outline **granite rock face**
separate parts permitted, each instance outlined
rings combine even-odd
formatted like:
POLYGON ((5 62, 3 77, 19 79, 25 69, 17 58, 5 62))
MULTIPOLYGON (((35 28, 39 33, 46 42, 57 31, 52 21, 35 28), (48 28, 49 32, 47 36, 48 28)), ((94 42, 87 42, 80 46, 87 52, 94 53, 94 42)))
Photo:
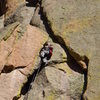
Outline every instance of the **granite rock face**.
POLYGON ((25 5, 26 1, 24 0, 0 0, 0 29, 4 27, 5 23, 6 19, 7 21, 12 15, 13 17, 13 15, 21 6, 25 5))
POLYGON ((7 0, 6 7, 7 5, 7 9, 5 18, 7 18, 13 14, 21 5, 25 4, 25 0, 7 0))
MULTIPOLYGON (((66 53, 61 46, 51 41, 50 43, 54 46, 53 54, 50 61, 49 60, 48 66, 47 66, 41 70, 41 72, 36 75, 35 80, 31 82, 31 88, 27 94, 25 95, 24 99, 26 100, 26 97, 28 100, 32 100, 34 98, 36 100, 68 100, 78 100, 80 99, 83 92, 84 82, 84 75, 82 71, 79 71, 80 66, 73 60, 69 58, 66 54, 66 53), (74 71, 73 69, 74 67, 74 71), (66 63, 67 62, 69 63, 66 63)), ((34 79, 34 74, 33 77, 34 79)))
POLYGON ((100 15, 99 11, 100 9, 100 5, 99 7, 100 2, 99 0, 93 1, 95 0, 84 0, 86 1, 78 0, 79 1, 71 0, 53 0, 52 2, 49 0, 42 0, 42 4, 41 6, 43 9, 44 15, 46 16, 49 26, 53 32, 53 34, 55 37, 60 43, 65 45, 65 46, 68 50, 70 54, 78 63, 84 67, 87 67, 88 65, 88 78, 87 89, 85 94, 87 99, 90 100, 99 100, 100 98, 99 94, 100 92, 100 81, 97 79, 100 77, 99 73, 100 71, 99 64, 100 66, 99 61, 100 55, 98 51, 100 50, 100 45, 99 40, 100 42, 100 36, 99 34, 100 30, 99 25, 100 27, 100 15), (85 65, 87 59, 88 62, 89 60, 88 64, 85 65), (82 64, 81 62, 82 60, 82 64))
MULTIPOLYGON (((23 84, 27 79, 28 75, 32 73, 33 70, 37 60, 38 54, 42 46, 47 40, 47 36, 42 33, 45 33, 41 30, 35 27, 31 26, 30 25, 26 26, 26 30, 25 33, 21 34, 20 31, 21 27, 19 24, 13 31, 8 38, 4 39, 5 38, 4 36, 2 41, 1 39, 0 46, 0 74, 1 72, 0 79, 0 99, 3 100, 12 100, 14 96, 16 96, 20 94, 20 91, 23 84), (7 95, 4 94, 6 93, 7 95)), ((14 26, 13 24, 12 28, 14 26)))
POLYGON ((80 90, 82 93, 82 89, 81 85, 83 85, 83 80, 82 82, 83 77, 82 75, 77 73, 73 73, 71 69, 64 63, 65 64, 61 64, 55 65, 55 67, 52 66, 48 66, 41 71, 37 76, 35 80, 32 85, 32 89, 29 91, 28 96, 25 96, 29 99, 27 100, 33 100, 33 97, 36 100, 71 100, 76 99, 74 100, 79 100, 81 95, 80 90), (69 71, 69 73, 63 72, 65 71, 69 71), (64 70, 64 71, 58 69, 60 68, 64 70), (75 81, 76 79, 76 83, 75 81))
POLYGON ((100 48, 100 36, 99 34, 100 30, 99 25, 100 27, 100 0, 69 0, 25 0, 0 0, 0 100, 11 100, 17 98, 17 99, 21 96, 20 100, 24 100, 27 94, 25 96, 20 94, 24 83, 26 83, 28 76, 31 76, 34 71, 34 68, 37 68, 39 63, 38 54, 44 43, 48 40, 52 38, 51 44, 52 44, 54 48, 52 57, 49 64, 39 73, 35 79, 31 84, 32 88, 28 93, 28 99, 31 100, 35 99, 36 100, 79 100, 83 98, 83 100, 99 100, 100 98, 100 69, 100 52, 99 54, 100 48), (83 69, 88 69, 84 72, 83 69), (60 45, 56 44, 59 43, 60 45))
POLYGON ((42 0, 42 4, 43 10, 47 18, 49 24, 56 38, 57 36, 59 42, 60 41, 63 45, 65 42, 66 47, 69 49, 70 53, 76 60, 80 60, 84 59, 84 56, 87 56, 89 59, 92 51, 93 51, 92 49, 94 45, 94 41, 92 41, 95 34, 96 32, 98 35, 99 29, 98 31, 98 26, 95 25, 99 25, 99 12, 98 14, 99 6, 99 0, 96 1, 91 3, 87 3, 90 1, 78 1, 70 0, 72 1, 66 0, 61 0, 63 1, 57 0, 58 1, 54 0, 51 4, 50 0, 42 0), (97 22, 98 24, 95 23, 97 22))

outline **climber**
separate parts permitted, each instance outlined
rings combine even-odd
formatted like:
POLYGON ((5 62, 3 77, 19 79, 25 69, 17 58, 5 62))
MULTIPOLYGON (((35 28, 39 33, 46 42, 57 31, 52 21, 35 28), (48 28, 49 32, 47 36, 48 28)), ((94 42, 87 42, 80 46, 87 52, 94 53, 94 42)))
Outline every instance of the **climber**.
POLYGON ((42 65, 47 65, 48 63, 48 59, 49 61, 52 55, 53 49, 53 48, 51 44, 47 42, 46 42, 41 50, 39 54, 40 54, 41 62, 42 65))

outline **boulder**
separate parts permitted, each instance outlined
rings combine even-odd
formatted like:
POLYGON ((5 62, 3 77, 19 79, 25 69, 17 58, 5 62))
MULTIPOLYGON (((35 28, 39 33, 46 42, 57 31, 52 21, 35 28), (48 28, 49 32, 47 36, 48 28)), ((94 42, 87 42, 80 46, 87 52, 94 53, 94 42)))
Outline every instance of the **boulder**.
POLYGON ((99 12, 100 8, 99 6, 100 2, 99 0, 93 1, 95 0, 84 0, 86 1, 78 0, 79 1, 71 0, 53 0, 51 3, 51 0, 42 0, 41 7, 43 8, 43 12, 47 19, 47 22, 49 26, 53 32, 53 34, 57 40, 67 48, 71 56, 84 68, 88 67, 88 76, 87 90, 85 94, 88 100, 99 100, 100 98, 99 94, 100 92, 100 81, 98 78, 100 77, 99 72, 100 72, 99 63, 100 53, 99 55, 100 46, 100 42, 99 44, 100 39, 100 35, 99 34, 100 30, 99 25, 100 27, 100 14, 99 12))
POLYGON ((32 88, 34 88, 30 90, 28 94, 29 94, 28 96, 28 100, 33 100, 33 98, 36 100, 58 100, 58 98, 62 98, 63 100, 65 99, 70 100, 67 93, 69 86, 67 77, 65 73, 56 69, 51 67, 47 67, 47 69, 46 67, 44 71, 43 69, 42 71, 38 76, 35 81, 32 85, 32 88))
POLYGON ((30 22, 31 25, 38 27, 45 31, 46 31, 45 26, 43 22, 43 19, 41 19, 42 17, 40 9, 40 4, 37 4, 36 8, 35 9, 34 13, 30 22))
POLYGON ((55 42, 49 40, 49 42, 53 47, 53 53, 51 59, 50 58, 49 62, 54 62, 58 63, 63 62, 65 61, 66 63, 67 59, 67 55, 63 48, 57 43, 53 43, 55 42))
MULTIPOLYGON (((64 71, 62 72, 66 73, 69 84, 69 92, 68 96, 70 97, 70 100, 80 100, 81 97, 84 90, 83 87, 84 89, 84 81, 85 83, 83 72, 79 71, 79 67, 73 60, 73 64, 72 62, 69 64, 70 63, 66 64, 68 63, 63 63, 54 65, 52 66, 60 70, 60 71, 64 71), (74 71, 72 68, 73 66, 75 69, 74 71)), ((67 99, 62 99, 65 100, 67 99)))
POLYGON ((18 40, 17 43, 14 44, 13 52, 12 52, 8 58, 6 65, 8 65, 6 66, 12 65, 16 68, 17 67, 26 67, 24 66, 28 67, 24 69, 27 71, 29 70, 27 68, 29 67, 30 69, 30 66, 33 66, 35 60, 38 55, 38 54, 40 50, 41 47, 42 49, 42 46, 47 39, 47 36, 42 33, 45 33, 41 30, 35 27, 33 27, 29 25, 28 27, 27 25, 27 30, 24 34, 24 35, 19 42, 18 40))
POLYGON ((11 100, 15 97, 13 96, 20 96, 21 89, 23 85, 27 80, 28 75, 32 73, 32 72, 35 67, 39 62, 37 62, 38 52, 39 54, 40 49, 41 49, 43 44, 47 41, 47 36, 43 33, 45 32, 35 27, 28 25, 27 26, 23 28, 19 25, 13 30, 12 34, 11 34, 5 39, 1 39, 0 46, 0 73, 1 71, 0 80, 0 100, 11 100), (25 28, 25 30, 23 29, 25 28), (6 96, 5 94, 6 92, 6 96))
POLYGON ((84 82, 83 81, 83 75, 76 73, 70 69, 66 63, 62 63, 64 64, 59 64, 52 66, 48 66, 41 71, 37 76, 35 79, 35 80, 32 84, 31 82, 32 87, 28 94, 28 97, 26 93, 26 97, 29 99, 27 100, 33 100, 33 97, 36 100, 70 100, 74 99, 79 100, 80 97, 82 92, 82 86, 84 82))
POLYGON ((0 99, 3 100, 13 100, 13 97, 19 94, 20 91, 23 84, 23 81, 24 83, 26 79, 27 81, 27 77, 21 73, 19 72, 21 71, 15 70, 10 73, 6 74, 4 73, 0 75, 0 99))
POLYGON ((21 5, 25 4, 26 1, 24 0, 7 0, 6 5, 7 5, 7 9, 5 18, 9 18, 21 5))
POLYGON ((68 48, 71 55, 77 60, 84 59, 84 56, 88 56, 86 57, 90 58, 93 46, 94 45, 92 39, 93 41, 93 35, 96 33, 98 33, 98 30, 95 30, 94 31, 95 27, 98 29, 95 25, 97 21, 99 24, 99 14, 94 12, 99 10, 98 7, 99 0, 95 1, 97 2, 88 3, 88 1, 78 1, 70 0, 72 1, 66 0, 61 0, 63 1, 58 0, 54 0, 51 4, 51 1, 49 0, 42 0, 42 4, 43 10, 47 18, 48 22, 48 23, 54 34, 58 39, 58 41, 62 43, 63 45, 65 42, 66 47, 68 48), (89 35, 92 34, 91 36, 89 35))
MULTIPOLYGON (((25 0, 0 0, 0 28, 3 28, 5 26, 5 21, 9 20, 10 17, 13 16, 14 13, 17 12, 18 9, 21 8, 21 6, 25 5, 26 1, 25 0)), ((13 22, 15 22, 13 21, 13 22)), ((13 20, 13 19, 12 19, 13 20)), ((7 23, 7 22, 6 23, 7 23)))
POLYGON ((36 8, 27 6, 23 6, 21 7, 17 10, 15 12, 13 15, 6 19, 4 21, 5 26, 9 25, 10 24, 17 21, 24 25, 25 26, 30 23, 30 21, 34 12, 34 9, 36 8))

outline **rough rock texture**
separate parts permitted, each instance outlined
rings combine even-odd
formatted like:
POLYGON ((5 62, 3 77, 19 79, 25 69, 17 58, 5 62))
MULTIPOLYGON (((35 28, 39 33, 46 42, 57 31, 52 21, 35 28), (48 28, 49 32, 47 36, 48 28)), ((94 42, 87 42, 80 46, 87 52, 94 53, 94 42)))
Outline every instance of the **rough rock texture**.
POLYGON ((4 66, 6 63, 7 60, 6 59, 7 59, 7 56, 9 56, 10 52, 12 51, 13 47, 14 40, 15 38, 11 35, 18 25, 19 23, 14 23, 14 24, 10 25, 4 29, 4 31, 1 32, 1 34, 0 34, 0 41, 2 42, 0 43, 0 74, 3 68, 4 68, 4 66), (10 36, 11 36, 11 37, 10 36), (10 38, 9 38, 10 37, 10 38), (7 40, 7 41, 6 40, 7 40))
POLYGON ((100 49, 100 45, 99 40, 100 42, 100 36, 99 34, 100 30, 99 25, 100 27, 100 14, 99 12, 100 8, 99 3, 100 5, 100 0, 95 0, 97 1, 91 0, 83 0, 85 1, 80 0, 74 1, 76 0, 53 0, 51 3, 51 0, 42 0, 42 5, 44 14, 46 17, 49 25, 52 30, 54 35, 60 43, 65 44, 65 45, 69 51, 72 57, 73 56, 76 61, 83 61, 87 59, 89 59, 88 70, 88 79, 87 90, 85 94, 88 99, 89 100, 99 100, 100 98, 99 94, 100 92, 100 79, 99 81, 100 75, 99 76, 100 69, 99 65, 100 57, 99 51, 100 49))
MULTIPOLYGON (((69 64, 65 63, 57 64, 52 67, 54 67, 60 70, 60 71, 64 71, 62 72, 66 73, 69 84, 69 95, 68 95, 70 98, 70 100, 80 100, 81 98, 81 96, 83 92, 84 80, 85 82, 84 77, 84 75, 79 73, 78 71, 79 71, 78 67, 80 67, 73 61, 74 62, 69 64), (71 69, 73 68, 71 67, 73 67, 77 70, 76 71, 71 69)), ((62 99, 65 100, 67 99, 62 99)), ((68 91, 67 92, 68 94, 68 91)))
POLYGON ((25 0, 7 0, 6 6, 7 4, 7 9, 5 18, 7 18, 13 14, 16 10, 17 9, 22 5, 25 4, 25 0))
POLYGON ((30 24, 34 26, 38 27, 46 31, 45 27, 43 23, 43 20, 41 20, 42 17, 40 13, 40 6, 41 5, 37 4, 36 8, 32 17, 30 24))
POLYGON ((90 34, 92 34, 98 33, 98 30, 94 30, 94 31, 92 30, 98 27, 96 26, 94 26, 99 24, 99 15, 98 11, 99 5, 99 0, 98 0, 94 2, 88 3, 88 1, 80 1, 82 0, 77 1, 71 0, 72 1, 66 0, 61 0, 63 1, 57 0, 58 1, 54 0, 51 4, 51 1, 49 0, 42 0, 42 5, 44 13, 46 13, 46 15, 48 22, 49 23, 51 28, 53 31, 55 36, 58 37, 58 41, 63 42, 64 42, 67 47, 73 49, 73 53, 74 52, 78 55, 74 55, 71 51, 71 55, 74 56, 75 59, 80 60, 85 54, 89 59, 90 55, 88 54, 92 52, 92 49, 91 49, 93 45, 92 41, 93 35, 90 36, 90 34), (87 7, 89 7, 88 11, 87 8, 87 7), (98 24, 95 23, 98 22, 98 24), (61 40, 60 38, 61 36, 61 40), (89 43, 86 43, 87 42, 89 43))
POLYGON ((0 29, 3 28, 5 24, 3 23, 6 21, 12 16, 13 16, 13 15, 21 6, 25 5, 26 1, 24 0, 0 0, 0 29))
POLYGON ((19 94, 21 87, 23 83, 23 81, 24 83, 27 78, 26 76, 25 76, 17 70, 15 70, 10 73, 6 74, 4 73, 0 75, 0 100, 13 100, 13 97, 19 94))
POLYGON ((2 40, 0 43, 0 71, 2 71, 1 75, 0 76, 0 100, 12 100, 12 98, 20 93, 20 91, 21 87, 26 80, 29 73, 30 74, 31 74, 34 67, 36 63, 36 59, 38 55, 38 53, 40 49, 44 43, 47 39, 47 37, 42 30, 39 29, 35 27, 33 27, 29 25, 26 26, 26 30, 24 34, 21 34, 20 31, 21 26, 19 25, 13 32, 6 40, 2 40), (6 93, 7 95, 4 94, 6 93))
POLYGON ((100 79, 99 81, 100 77, 100 51, 99 53, 100 49, 100 41, 99 43, 100 39, 100 35, 98 34, 99 35, 95 34, 94 38, 95 44, 95 49, 93 54, 89 62, 88 71, 88 79, 87 90, 84 97, 86 99, 87 98, 89 100, 99 100, 100 98, 100 94, 99 96, 100 92, 100 79))
POLYGON ((18 10, 10 17, 7 19, 5 19, 4 23, 6 26, 12 23, 17 21, 24 25, 24 26, 30 23, 30 21, 34 12, 35 7, 34 9, 34 7, 24 6, 22 7, 18 10))
MULTIPOLYGON (((61 47, 57 44, 52 42, 54 49, 53 55, 47 67, 42 70, 36 78, 36 80, 32 83, 32 88, 29 92, 28 99, 31 100, 46 100, 80 100, 82 95, 84 100, 100 100, 100 66, 100 52, 99 54, 100 48, 100 36, 99 34, 100 30, 99 25, 100 27, 100 0, 52 0, 54 1, 49 0, 0 0, 0 28, 4 29, 0 29, 0 100, 12 100, 14 96, 20 97, 21 89, 23 84, 27 79, 27 77, 34 71, 34 67, 38 67, 38 59, 37 59, 39 51, 43 44, 47 40, 47 36, 44 35, 47 33, 35 27, 29 25, 31 17, 31 24, 40 28, 48 32, 48 36, 52 37, 53 40, 60 43, 63 46, 61 47), (83 74, 83 72, 80 66, 84 68, 88 67, 88 73, 83 74), (26 2, 28 1, 27 6, 23 6, 26 2), (35 12, 33 6, 36 6, 35 12), (21 23, 13 23, 17 21, 21 23), (3 28, 5 23, 6 27, 7 27, 3 28), (64 49, 66 52, 65 54, 64 49)), ((23 94, 20 99, 21 100, 25 99, 23 94)))
POLYGON ((53 47, 53 54, 49 62, 53 62, 52 61, 56 62, 60 62, 67 61, 67 57, 66 53, 63 49, 59 44, 55 43, 52 41, 48 42, 51 43, 53 47))
POLYGON ((32 89, 29 91, 28 100, 33 100, 33 97, 36 100, 74 100, 72 99, 76 100, 80 100, 79 99, 81 95, 80 90, 82 93, 82 87, 81 87, 83 84, 83 75, 76 73, 70 69, 66 63, 62 64, 60 64, 52 66, 48 66, 41 71, 34 82, 33 81, 33 85, 31 82, 32 86, 32 89), (59 70, 60 67, 62 70, 59 70), (65 71, 62 71, 63 69, 65 71))
POLYGON ((5 41, 10 37, 13 32, 17 27, 20 23, 18 22, 14 22, 16 23, 11 24, 4 28, 0 30, 0 41, 5 40, 5 41))
POLYGON ((65 73, 54 68, 47 67, 46 69, 41 72, 36 80, 33 85, 33 86, 31 87, 35 89, 32 91, 30 91, 30 93, 28 97, 28 100, 33 100, 33 98, 36 100, 58 100, 58 98, 61 98, 65 100, 65 99, 70 100, 67 93, 69 86, 66 74, 65 73))
POLYGON ((0 17, 0 29, 4 27, 4 15, 3 15, 1 16, 0 17))
MULTIPOLYGON (((53 46, 54 47, 53 54, 52 58, 51 58, 50 62, 54 62, 53 63, 49 63, 49 65, 41 71, 39 75, 35 78, 36 80, 31 83, 32 87, 30 91, 25 95, 24 100, 28 97, 28 100, 32 100, 34 98, 36 100, 79 100, 81 97, 83 91, 84 81, 84 76, 80 70, 79 72, 79 65, 74 61, 68 57, 67 57, 65 52, 62 48, 61 46, 56 43, 53 43, 51 40, 50 42, 53 46), (67 61, 68 63, 68 64, 66 63, 67 61), (66 89, 65 90, 65 91, 62 90, 66 89)), ((22 97, 23 99, 23 96, 22 97)))
POLYGON ((1 16, 5 13, 7 9, 7 5, 5 4, 7 4, 7 0, 0 0, 0 16, 1 16))

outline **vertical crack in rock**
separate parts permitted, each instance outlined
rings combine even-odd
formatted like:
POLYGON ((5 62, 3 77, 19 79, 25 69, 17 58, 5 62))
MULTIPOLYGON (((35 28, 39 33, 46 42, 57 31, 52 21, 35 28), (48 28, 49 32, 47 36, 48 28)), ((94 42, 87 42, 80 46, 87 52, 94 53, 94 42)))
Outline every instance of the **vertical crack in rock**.
MULTIPOLYGON (((28 93, 32 87, 31 88, 31 83, 34 82, 34 81, 36 77, 42 69, 43 68, 44 68, 42 64, 40 62, 37 69, 34 69, 33 73, 30 75, 28 75, 27 80, 23 85, 20 93, 19 96, 15 96, 13 99, 13 100, 17 100, 22 96, 20 95, 24 95, 24 97, 25 95, 24 100, 27 100, 28 94, 28 93), (39 66, 40 66, 40 67, 39 68, 39 66), (42 66, 42 67, 41 68, 41 66, 42 66)), ((17 68, 16 67, 16 69, 17 69, 17 68)))
MULTIPOLYGON (((83 74, 84 73, 84 83, 82 96, 83 96, 84 93, 87 87, 87 71, 85 71, 85 72, 81 69, 80 65, 76 62, 74 58, 70 55, 68 51, 65 47, 65 46, 61 44, 61 42, 57 41, 58 39, 62 41, 63 44, 64 44, 64 42, 62 38, 58 36, 54 37, 54 35, 52 29, 51 30, 50 25, 48 19, 47 19, 45 14, 43 12, 43 8, 41 7, 41 1, 35 0, 35 1, 34 5, 35 7, 38 2, 40 5, 40 12, 39 13, 41 17, 41 21, 42 20, 47 32, 53 41, 60 44, 61 46, 65 51, 68 56, 68 60, 67 63, 71 69, 79 73, 83 74), (72 66, 74 64, 71 64, 72 62, 78 66, 78 68, 76 68, 72 66)), ((38 69, 34 70, 34 72, 32 73, 33 74, 29 76, 27 81, 23 86, 21 92, 20 96, 21 95, 23 95, 27 94, 26 96, 28 95, 28 93, 31 88, 31 82, 34 82, 34 80, 38 71, 38 69)), ((87 58, 88 57, 84 57, 86 58, 84 62, 85 62, 88 67, 88 62, 89 62, 87 58)), ((43 93, 43 98, 45 96, 45 92, 43 90, 42 95, 43 93)), ((14 97, 13 100, 18 100, 18 97, 14 97)), ((27 4, 27 7, 29 5, 30 7, 30 4, 27 4)), ((14 68, 12 66, 9 67, 14 68)), ((84 98, 81 97, 81 98, 82 99, 84 98)), ((25 0, 28 1, 30 0, 25 0)), ((23 99, 26 100, 28 99, 23 99)), ((28 97, 26 97, 24 97, 26 98, 28 97)))
MULTIPOLYGON (((50 28, 50 24, 44 12, 43 11, 43 7, 41 7, 41 1, 39 2, 40 6, 40 11, 39 12, 41 19, 42 20, 46 30, 50 37, 53 41, 54 42, 60 44, 60 45, 64 50, 66 52, 66 56, 67 54, 69 58, 68 57, 69 61, 67 62, 69 65, 70 66, 69 62, 71 58, 73 61, 71 62, 74 62, 80 67, 79 70, 82 71, 78 73, 83 73, 82 69, 78 63, 76 61, 70 54, 68 49, 66 48, 64 47, 66 47, 65 44, 64 40, 59 36, 54 36, 52 29, 50 28), (58 39, 61 41, 63 42, 59 42, 58 39)), ((84 62, 87 66, 88 64, 88 58, 84 56, 84 62)), ((73 67, 72 69, 74 70, 73 67)))
MULTIPOLYGON (((28 93, 32 87, 31 88, 31 83, 34 82, 35 78, 42 69, 38 68, 36 70, 35 68, 32 74, 27 76, 27 81, 23 84, 20 94, 17 96, 13 97, 13 100, 17 100, 22 96, 20 95, 25 95, 24 100, 27 100, 28 93)), ((15 68, 17 69, 22 68, 24 66, 20 67, 22 66, 15 68)), ((40 66, 41 66, 41 65, 40 64, 40 66)), ((43 67, 42 66, 42 68, 43 68, 43 67)), ((23 73, 22 72, 22 74, 23 74, 23 73)))
POLYGON ((87 69, 85 70, 83 70, 73 57, 70 55, 68 49, 67 51, 67 47, 66 49, 64 44, 66 43, 64 41, 61 37, 57 36, 55 38, 52 30, 50 27, 50 24, 44 12, 43 13, 43 8, 41 6, 41 1, 39 2, 40 6, 40 11, 39 12, 41 19, 42 20, 46 30, 50 37, 53 41, 53 42, 58 43, 61 45, 61 46, 65 51, 68 56, 69 61, 68 59, 67 63, 71 69, 82 74, 84 74, 84 81, 83 92, 81 98, 81 100, 83 100, 83 94, 85 93, 87 86, 87 80, 88 66, 89 61, 87 57, 84 56, 85 60, 84 58, 84 62, 87 66, 87 69), (74 64, 75 64, 79 67, 77 68, 73 67, 71 63, 74 62, 74 64), (61 41, 60 43, 58 40, 58 39, 61 41), (64 45, 61 44, 62 42, 63 44, 64 45))
MULTIPOLYGON (((33 83, 36 77, 41 71, 44 67, 47 67, 45 66, 44 65, 40 63, 39 66, 41 67, 38 67, 38 68, 34 70, 32 74, 28 76, 27 82, 25 83, 24 84, 21 90, 20 96, 22 95, 26 96, 24 98, 24 100, 27 100, 28 96, 28 91, 29 93, 30 89, 32 89, 31 83, 33 83)), ((47 64, 49 65, 53 64, 57 64, 57 63, 57 60, 56 63, 55 62, 51 62, 47 64)), ((18 100, 20 97, 15 96, 13 99, 14 100, 18 100)), ((45 91, 43 91, 43 97, 45 97, 45 91)), ((58 64, 60 63, 64 63, 63 62, 59 62, 58 60, 58 64)))
POLYGON ((6 7, 7 0, 0 0, 0 16, 2 16, 7 10, 7 5, 6 7))
POLYGON ((87 66, 87 69, 84 73, 84 82, 83 91, 81 96, 81 100, 84 100, 83 96, 87 88, 88 78, 88 74, 87 76, 88 72, 88 68, 89 60, 86 56, 85 58, 85 62, 87 66))

